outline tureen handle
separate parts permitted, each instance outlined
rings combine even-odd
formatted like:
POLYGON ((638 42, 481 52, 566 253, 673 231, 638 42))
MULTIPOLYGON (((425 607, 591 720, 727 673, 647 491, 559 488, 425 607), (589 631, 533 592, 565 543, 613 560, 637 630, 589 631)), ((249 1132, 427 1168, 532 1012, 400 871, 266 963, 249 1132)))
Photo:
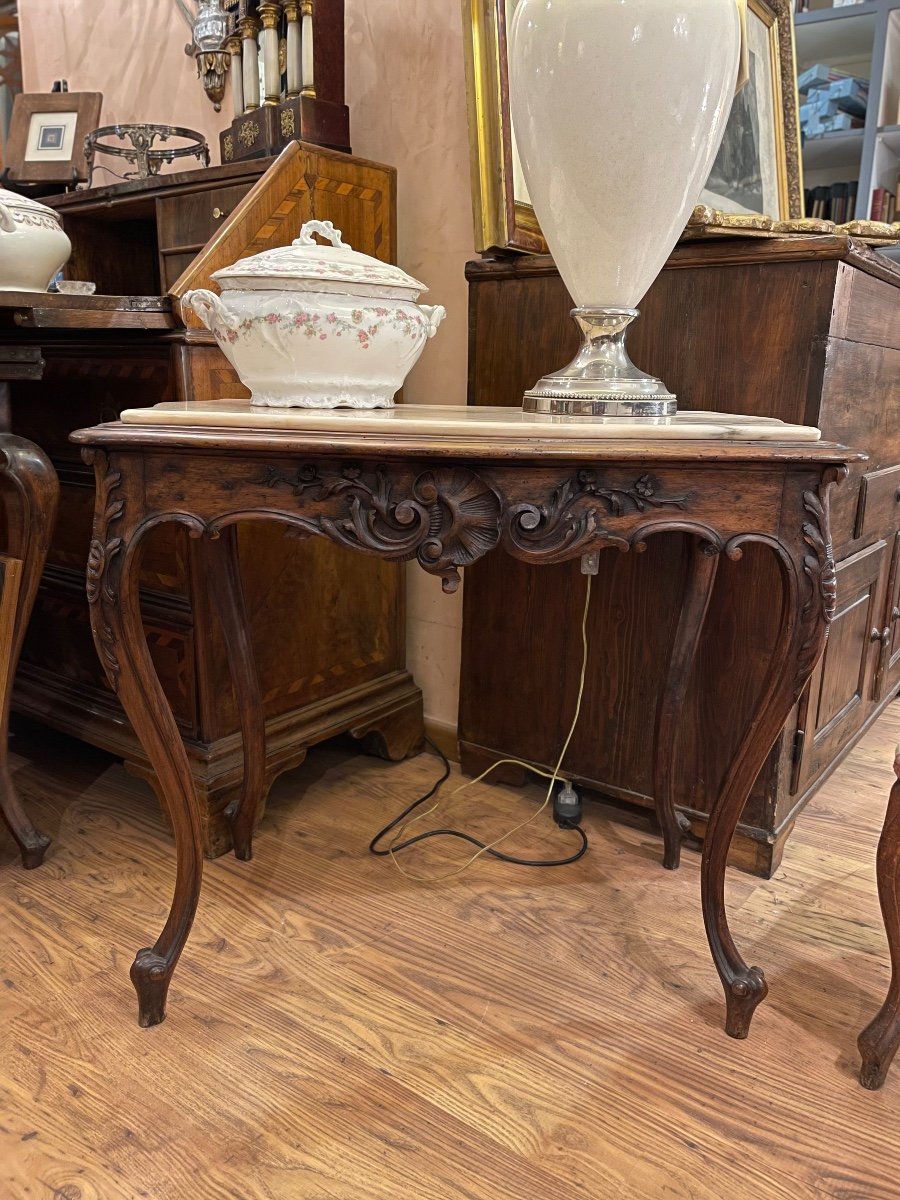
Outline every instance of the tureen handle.
POLYGON ((427 334, 428 338, 433 338, 446 315, 446 309, 441 305, 436 306, 420 305, 419 307, 426 319, 427 325, 427 334))
POLYGON ((16 226, 11 210, 5 205, 0 202, 0 228, 3 232, 12 233, 16 231, 16 226))
POLYGON ((337 248, 341 247, 351 249, 350 245, 342 241, 342 231, 335 229, 331 221, 310 220, 304 223, 301 228, 299 237, 293 241, 294 246, 310 246, 316 244, 312 234, 317 233, 324 238, 330 240, 333 246, 337 248))
POLYGON ((214 332, 214 326, 217 322, 228 328, 234 328, 237 323, 236 318, 226 310, 219 296, 206 289, 199 289, 186 292, 182 298, 182 308, 190 308, 201 320, 210 331, 214 332))

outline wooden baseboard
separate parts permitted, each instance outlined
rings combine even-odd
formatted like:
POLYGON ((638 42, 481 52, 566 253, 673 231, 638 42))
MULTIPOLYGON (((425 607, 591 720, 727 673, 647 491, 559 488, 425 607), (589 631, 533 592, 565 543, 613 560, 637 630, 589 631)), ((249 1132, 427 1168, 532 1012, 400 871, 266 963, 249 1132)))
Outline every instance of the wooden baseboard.
POLYGON ((458 732, 455 725, 432 718, 425 717, 425 734, 445 755, 450 761, 458 763, 460 759, 458 732))

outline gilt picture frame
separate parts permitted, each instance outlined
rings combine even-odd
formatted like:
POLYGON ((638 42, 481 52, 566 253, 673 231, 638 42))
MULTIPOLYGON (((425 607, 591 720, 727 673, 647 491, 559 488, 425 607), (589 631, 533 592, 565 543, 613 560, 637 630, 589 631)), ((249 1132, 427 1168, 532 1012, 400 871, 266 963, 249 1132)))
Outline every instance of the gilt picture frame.
POLYGON ((735 98, 723 142, 699 202, 725 213, 768 216, 779 222, 803 218, 803 191, 793 17, 789 0, 748 0, 747 19, 749 82, 735 98))
MULTIPOLYGON (((764 214, 779 222, 803 217, 803 195, 792 0, 748 0, 748 31, 751 79, 736 100, 723 145, 701 202, 720 212, 742 214, 755 211, 745 201, 758 195, 775 210, 764 214), (758 155, 758 180, 753 176, 754 154, 758 155)), ((477 250, 483 252, 500 249, 546 254, 548 248, 525 187, 510 116, 507 47, 508 28, 518 0, 462 0, 465 46, 473 209, 477 250)))

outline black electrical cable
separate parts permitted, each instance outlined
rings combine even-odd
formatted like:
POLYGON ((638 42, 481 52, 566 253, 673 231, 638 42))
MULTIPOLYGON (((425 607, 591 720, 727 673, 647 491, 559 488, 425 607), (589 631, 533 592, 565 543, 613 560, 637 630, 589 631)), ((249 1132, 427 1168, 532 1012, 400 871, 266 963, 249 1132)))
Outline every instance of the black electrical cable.
POLYGON ((448 829, 439 829, 423 832, 387 849, 379 849, 379 843, 419 807, 437 794, 451 774, 450 764, 443 752, 429 738, 425 742, 439 758, 443 768, 441 776, 424 795, 418 798, 375 835, 369 845, 369 851, 376 856, 387 856, 432 837, 451 837, 468 842, 492 857, 509 864, 530 867, 553 867, 569 865, 581 859, 588 850, 588 839, 581 825, 570 825, 571 829, 579 834, 582 843, 576 853, 566 858, 546 860, 532 860, 509 855, 491 848, 471 835, 458 830, 448 829))

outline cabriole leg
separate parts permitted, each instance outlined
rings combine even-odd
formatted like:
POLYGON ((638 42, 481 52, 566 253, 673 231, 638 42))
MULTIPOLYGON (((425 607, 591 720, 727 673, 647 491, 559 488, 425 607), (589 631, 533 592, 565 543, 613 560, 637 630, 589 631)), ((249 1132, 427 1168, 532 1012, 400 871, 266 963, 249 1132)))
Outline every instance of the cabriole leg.
POLYGON ((893 766, 898 777, 891 791, 885 822, 879 844, 877 858, 878 892, 891 955, 892 977, 887 996, 881 1010, 859 1037, 858 1044, 862 1059, 860 1082, 871 1091, 881 1087, 900 1043, 900 746, 893 766))
MULTIPOLYGON (((30 870, 41 865, 51 840, 33 826, 22 806, 11 778, 8 765, 8 728, 14 678, 53 532, 58 504, 59 488, 56 473, 44 453, 32 443, 10 434, 0 434, 0 475, 7 530, 7 552, 18 573, 16 578, 4 576, 1 587, 13 589, 15 610, 0 666, 0 812, 19 848, 23 866, 30 870)), ((0 389, 8 391, 8 384, 0 384, 0 389)))
POLYGON ((174 833, 177 859, 175 890, 169 917, 153 948, 140 949, 131 968, 131 978, 138 996, 140 1025, 149 1027, 164 1020, 169 984, 192 925, 201 887, 202 865, 199 807, 182 739, 149 653, 140 612, 139 587, 139 542, 150 523, 134 523, 126 510, 126 500, 120 473, 109 466, 105 454, 95 454, 97 481, 94 533, 89 559, 87 588, 94 639, 106 674, 155 770, 174 833))
POLYGON ((241 727, 244 759, 242 788, 239 797, 225 812, 232 831, 235 857, 242 860, 252 859, 252 835, 266 786, 266 751, 265 718, 241 580, 236 525, 228 526, 218 537, 204 540, 203 550, 210 587, 213 593, 222 628, 241 727))
POLYGON ((672 650, 666 684, 658 705, 654 757, 654 796, 656 812, 664 843, 663 867, 672 870, 679 866, 682 840, 689 827, 686 818, 679 817, 674 804, 674 757, 683 704, 718 569, 718 549, 697 538, 692 538, 689 550, 688 576, 677 630, 672 650))
POLYGON ((771 546, 777 553, 783 587, 780 629, 770 661, 763 692, 753 722, 736 755, 712 811, 706 831, 701 866, 702 904, 707 937, 726 997, 726 1033, 735 1038, 747 1038, 754 1011, 769 991, 763 972, 757 967, 748 967, 736 947, 728 926, 724 894, 726 861, 735 829, 755 780, 823 650, 835 606, 836 580, 829 525, 828 493, 840 472, 827 472, 818 491, 806 490, 801 497, 805 516, 797 520, 797 537, 783 541, 765 537, 733 540, 725 549, 731 558, 740 558, 742 541, 755 539, 771 546))

